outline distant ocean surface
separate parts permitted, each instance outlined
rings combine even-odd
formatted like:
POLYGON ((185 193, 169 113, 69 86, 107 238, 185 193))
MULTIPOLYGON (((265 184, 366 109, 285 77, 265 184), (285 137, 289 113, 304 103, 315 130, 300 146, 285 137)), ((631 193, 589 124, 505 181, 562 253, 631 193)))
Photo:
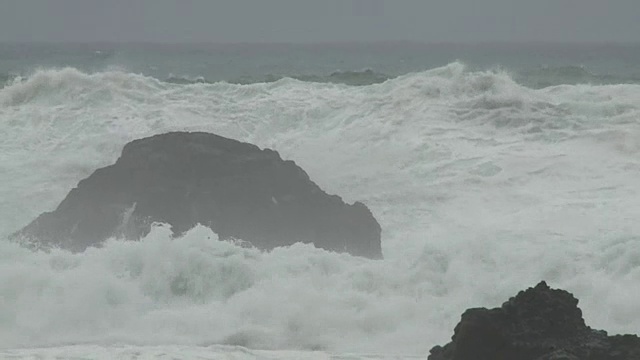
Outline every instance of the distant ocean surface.
POLYGON ((518 83, 535 89, 562 84, 618 84, 640 83, 640 45, 612 44, 472 44, 362 43, 339 44, 172 44, 0 44, 0 80, 5 82, 18 76, 30 75, 36 70, 71 67, 86 73, 117 71, 144 75, 161 81, 179 84, 228 82, 235 84, 270 83, 286 77, 309 82, 331 82, 352 85, 370 85, 403 75, 434 69, 457 61, 465 64, 471 71, 494 70, 506 71, 518 83))
POLYGON ((270 44, 180 45, 136 44, 0 44, 0 359, 142 359, 425 359, 431 346, 447 343, 464 309, 481 306, 494 307, 540 280, 575 293, 588 325, 614 333, 639 333, 640 313, 640 45, 610 44, 480 44, 474 45, 391 43, 298 45, 270 44), (173 130, 207 131, 277 150, 285 158, 296 161, 325 191, 366 203, 381 224, 384 260, 376 261, 332 253, 300 244, 266 253, 208 239, 216 236, 206 227, 197 227, 173 241, 166 226, 158 226, 141 242, 110 241, 103 247, 75 255, 65 251, 33 252, 8 241, 7 237, 45 211, 53 210, 71 188, 97 168, 113 163, 127 141, 173 130))

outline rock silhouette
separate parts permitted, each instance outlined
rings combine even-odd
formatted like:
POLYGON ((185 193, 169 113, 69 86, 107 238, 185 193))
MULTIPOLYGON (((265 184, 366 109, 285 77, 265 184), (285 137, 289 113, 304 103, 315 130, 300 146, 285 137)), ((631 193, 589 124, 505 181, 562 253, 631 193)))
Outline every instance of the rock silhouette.
POLYGON ((437 346, 431 349, 428 360, 633 360, 640 359, 640 339, 635 335, 608 336, 605 331, 592 329, 586 325, 582 317, 582 311, 577 307, 578 301, 572 294, 564 290, 552 289, 543 281, 534 287, 521 292, 498 308, 491 309, 481 308, 469 309, 463 313, 461 320, 455 328, 452 341, 444 346, 437 346))
POLYGON ((13 236, 43 246, 58 246, 75 251, 82 251, 90 246, 97 246, 106 239, 113 236, 129 239, 138 239, 148 233, 153 222, 170 223, 175 234, 183 233, 199 223, 212 228, 222 239, 235 238, 250 242, 255 247, 266 250, 299 242, 312 243, 319 248, 371 258, 381 258, 380 226, 366 206, 360 202, 345 204, 339 196, 325 194, 294 161, 283 160, 277 152, 209 133, 195 132, 173 132, 132 141, 125 146, 120 157, 115 164, 97 170, 73 189, 54 211, 44 213, 13 236))

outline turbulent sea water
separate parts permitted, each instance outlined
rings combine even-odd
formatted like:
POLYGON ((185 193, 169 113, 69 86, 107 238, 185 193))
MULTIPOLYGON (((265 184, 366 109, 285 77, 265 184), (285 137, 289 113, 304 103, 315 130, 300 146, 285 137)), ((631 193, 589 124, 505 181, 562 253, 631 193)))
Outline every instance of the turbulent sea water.
POLYGON ((446 343, 466 307, 497 306, 520 290, 543 280, 576 294, 588 325, 614 333, 637 333, 640 328, 640 72, 640 45, 418 45, 414 44, 298 45, 6 45, 0 45, 0 222, 0 358, 332 359, 424 359, 433 345, 446 343), (53 210, 71 188, 97 168, 114 162, 127 141, 172 130, 207 131, 278 150, 284 158, 295 160, 326 191, 366 203, 382 226, 384 261, 374 261, 297 245, 264 253, 219 241, 211 230, 200 226, 173 241, 166 226, 158 226, 140 242, 109 241, 104 247, 75 255, 65 251, 32 252, 5 239, 42 212, 53 210))

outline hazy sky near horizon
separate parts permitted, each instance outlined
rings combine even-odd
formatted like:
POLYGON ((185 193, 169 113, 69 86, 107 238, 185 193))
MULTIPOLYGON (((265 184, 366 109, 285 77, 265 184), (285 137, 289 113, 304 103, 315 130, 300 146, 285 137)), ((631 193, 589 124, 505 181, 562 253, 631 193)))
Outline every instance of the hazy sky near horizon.
POLYGON ((0 42, 280 42, 397 41, 442 42, 540 41, 581 42, 640 42, 640 0, 369 0, 104 0, 0 0, 0 42))

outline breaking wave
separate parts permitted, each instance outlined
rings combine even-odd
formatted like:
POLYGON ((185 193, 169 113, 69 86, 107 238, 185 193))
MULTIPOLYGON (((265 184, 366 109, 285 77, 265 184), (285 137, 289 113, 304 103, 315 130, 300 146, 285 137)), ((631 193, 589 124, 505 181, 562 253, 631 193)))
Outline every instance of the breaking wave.
MULTIPOLYGON (((391 75, 375 71, 372 68, 354 71, 335 71, 325 75, 309 74, 273 74, 233 77, 223 80, 217 79, 213 80, 202 76, 194 76, 170 74, 159 79, 164 82, 183 85, 198 84, 214 84, 222 82, 233 84, 246 85, 275 82, 285 79, 293 79, 313 83, 326 83, 343 84, 353 86, 363 86, 377 84, 405 75, 391 75)), ((622 75, 600 74, 594 73, 582 66, 567 65, 569 66, 547 66, 517 71, 508 71, 517 83, 531 88, 538 89, 553 86, 586 84, 595 85, 630 84, 640 84, 640 75, 622 75)), ((27 76, 12 74, 0 74, 0 84, 7 85, 30 78, 48 70, 41 69, 27 76)))
MULTIPOLYGON (((383 262, 331 253, 300 244, 263 253, 222 241, 206 227, 197 227, 172 242, 168 227, 159 224, 142 242, 108 242, 104 247, 76 255, 64 251, 32 252, 7 241, 0 241, 0 348, 90 343, 145 345, 170 344, 237 346, 266 349, 296 349, 356 352, 425 354, 432 345, 446 342, 463 309, 474 306, 496 306, 518 290, 544 279, 555 287, 567 288, 578 296, 588 324, 615 333, 635 332, 639 328, 640 296, 638 289, 640 194, 637 179, 640 172, 640 85, 561 84, 542 88, 526 87, 505 71, 472 71, 460 62, 439 68, 352 87, 339 81, 302 81, 290 77, 245 85, 202 81, 165 81, 121 71, 85 73, 73 68, 39 70, 30 76, 11 79, 0 93, 0 237, 16 231, 42 212, 52 210, 76 183, 97 168, 114 162, 123 146, 132 139, 173 130, 207 131, 278 150, 284 158, 295 160, 321 187, 350 201, 365 201, 383 227, 383 262)), ((329 75, 335 78, 373 78, 386 76, 367 71, 329 75)), ((575 77, 586 76, 572 68, 575 77)))
POLYGON ((628 75, 622 76, 618 75, 600 74, 593 73, 582 66, 565 66, 551 67, 547 66, 531 70, 522 71, 515 75, 517 81, 527 86, 538 88, 560 85, 570 85, 585 84, 600 85, 623 84, 640 84, 640 76, 628 75))
MULTIPOLYGON (((302 81, 320 83, 332 83, 359 86, 381 83, 391 78, 389 75, 375 72, 369 68, 361 71, 337 71, 325 76, 313 75, 290 75, 286 76, 280 75, 271 75, 235 78, 230 79, 226 82, 233 84, 244 84, 269 83, 288 78, 302 81)), ((195 77, 171 75, 163 81, 176 84, 192 84, 207 83, 211 84, 219 81, 209 81, 203 77, 195 77)))

